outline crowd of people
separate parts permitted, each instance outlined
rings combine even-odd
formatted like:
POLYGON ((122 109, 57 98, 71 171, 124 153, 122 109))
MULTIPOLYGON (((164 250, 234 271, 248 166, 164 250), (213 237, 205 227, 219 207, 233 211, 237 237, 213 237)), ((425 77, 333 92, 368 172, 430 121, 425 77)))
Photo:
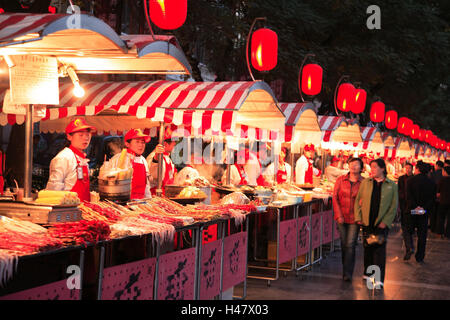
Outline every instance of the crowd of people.
POLYGON ((406 162, 403 167, 404 174, 400 176, 397 183, 388 177, 388 164, 381 158, 369 160, 370 174, 363 179, 362 173, 366 170, 366 163, 360 158, 351 158, 347 159, 348 171, 342 172, 338 165, 340 160, 334 156, 325 173, 329 179, 335 179, 333 198, 334 218, 337 222, 340 235, 342 256, 343 274, 343 281, 352 281, 358 235, 361 229, 364 254, 364 272, 363 279, 371 278, 374 265, 379 268, 379 276, 375 284, 375 288, 383 288, 386 270, 386 247, 389 231, 398 217, 400 221, 405 250, 404 261, 410 260, 413 253, 418 264, 423 264, 425 258, 427 237, 437 237, 450 240, 450 161, 438 161, 434 166, 419 160, 415 165, 406 162), (417 235, 417 246, 413 241, 415 232, 417 235))

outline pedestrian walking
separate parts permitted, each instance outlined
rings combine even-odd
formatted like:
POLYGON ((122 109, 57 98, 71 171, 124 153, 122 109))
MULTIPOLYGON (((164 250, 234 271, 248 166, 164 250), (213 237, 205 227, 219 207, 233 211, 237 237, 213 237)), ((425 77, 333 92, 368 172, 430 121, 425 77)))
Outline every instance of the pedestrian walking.
POLYGON ((376 265, 380 271, 378 280, 375 277, 375 288, 383 288, 384 286, 386 259, 386 245, 388 232, 396 215, 398 204, 398 188, 396 183, 387 178, 386 164, 383 159, 376 159, 370 162, 371 168, 371 177, 363 180, 356 198, 354 208, 356 222, 362 224, 364 255, 364 279, 371 275, 367 272, 376 265))
POLYGON ((417 250, 415 256, 417 262, 423 263, 425 255, 427 232, 427 224, 429 212, 432 210, 436 195, 436 186, 433 180, 432 180, 427 176, 429 168, 425 163, 421 162, 416 165, 419 173, 408 180, 407 189, 407 210, 410 211, 411 217, 411 227, 413 233, 417 228, 417 234, 418 238, 417 243, 417 250))
POLYGON ((360 227, 355 223, 354 212, 354 203, 359 190, 360 184, 363 179, 361 175, 363 168, 363 161, 359 158, 352 158, 348 161, 349 167, 349 173, 341 176, 336 181, 333 193, 333 202, 334 218, 337 222, 341 241, 342 254, 343 276, 343 281, 351 281, 355 263, 355 252, 357 241, 358 232, 360 227))
POLYGON ((450 238, 450 166, 448 166, 443 169, 443 177, 440 181, 437 188, 437 196, 439 200, 438 223, 438 233, 443 237, 450 238))
POLYGON ((406 173, 400 177, 398 181, 399 207, 401 215, 401 224, 402 232, 406 253, 405 251, 404 261, 409 260, 411 256, 414 252, 413 235, 412 226, 411 215, 407 207, 407 182, 413 175, 413 165, 410 163, 406 163, 404 168, 406 173))

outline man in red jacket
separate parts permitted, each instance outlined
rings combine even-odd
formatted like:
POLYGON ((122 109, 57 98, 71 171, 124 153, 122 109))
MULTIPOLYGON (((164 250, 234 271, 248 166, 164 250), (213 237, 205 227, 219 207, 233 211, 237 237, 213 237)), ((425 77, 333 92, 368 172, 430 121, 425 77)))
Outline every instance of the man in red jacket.
POLYGON ((364 164, 360 158, 352 158, 348 161, 349 167, 349 173, 338 178, 335 184, 333 194, 333 200, 334 218, 337 222, 341 240, 343 272, 343 281, 351 281, 355 262, 355 251, 359 226, 355 223, 354 214, 354 205, 355 199, 358 193, 361 182, 363 179, 361 175, 364 164))

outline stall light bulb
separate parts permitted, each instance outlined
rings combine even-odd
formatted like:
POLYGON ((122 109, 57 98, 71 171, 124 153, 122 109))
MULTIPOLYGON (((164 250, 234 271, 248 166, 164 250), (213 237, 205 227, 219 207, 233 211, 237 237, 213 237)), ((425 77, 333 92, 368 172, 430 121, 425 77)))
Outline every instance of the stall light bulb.
POLYGON ((85 91, 80 85, 77 81, 74 85, 73 93, 76 97, 80 98, 84 96, 85 95, 85 91))

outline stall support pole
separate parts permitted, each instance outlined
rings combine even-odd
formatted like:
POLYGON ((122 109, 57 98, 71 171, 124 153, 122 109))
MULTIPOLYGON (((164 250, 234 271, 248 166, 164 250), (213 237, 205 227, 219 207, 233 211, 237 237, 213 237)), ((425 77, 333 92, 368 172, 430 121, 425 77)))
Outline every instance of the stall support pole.
POLYGON ((79 262, 80 268, 80 300, 82 300, 83 281, 84 271, 84 265, 85 255, 85 251, 82 249, 80 252, 80 258, 79 262))
POLYGON ((294 153, 291 153, 290 157, 291 173, 291 183, 294 183, 295 182, 294 171, 294 153))
POLYGON ((101 300, 102 292, 103 274, 104 269, 105 251, 105 247, 102 245, 100 249, 100 257, 99 276, 97 296, 97 300, 101 300))
MULTIPOLYGON (((161 196, 162 194, 162 185, 163 165, 163 154, 158 154, 158 171, 157 184, 158 182, 156 193, 157 196, 161 196)), ((159 134, 159 144, 163 145, 164 133, 164 127, 163 122, 160 123, 159 134)))
POLYGON ((33 157, 33 123, 32 119, 33 115, 33 105, 29 104, 26 109, 25 130, 25 160, 24 183, 24 190, 23 201, 32 201, 31 191, 32 187, 32 179, 33 157))
POLYGON ((231 163, 231 158, 232 158, 230 153, 232 152, 231 149, 228 148, 228 143, 226 147, 227 153, 227 167, 226 184, 228 187, 231 183, 231 166, 230 161, 231 163))

